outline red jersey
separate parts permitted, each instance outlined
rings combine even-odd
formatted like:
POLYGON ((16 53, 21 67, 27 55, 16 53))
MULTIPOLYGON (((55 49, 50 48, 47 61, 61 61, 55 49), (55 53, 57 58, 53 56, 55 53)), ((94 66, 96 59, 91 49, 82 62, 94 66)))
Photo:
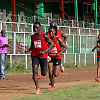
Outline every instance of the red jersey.
MULTIPOLYGON (((61 59, 62 58, 62 54, 60 54, 60 57, 56 56, 56 54, 58 54, 62 49, 62 48, 57 42, 57 38, 59 37, 55 36, 55 39, 54 37, 53 41, 55 45, 48 53, 50 55, 48 56, 52 58, 61 59)), ((48 46, 50 45, 49 43, 48 46)))
POLYGON ((100 57, 100 47, 98 45, 99 39, 97 42, 97 57, 100 57))
MULTIPOLYGON (((57 37, 61 38, 61 35, 59 30, 57 30, 57 35, 55 36, 59 36, 57 37)), ((50 38, 51 37, 49 33, 49 32, 48 30, 47 34, 50 38)))
POLYGON ((31 43, 32 47, 33 46, 32 52, 32 56, 35 56, 41 58, 47 58, 48 54, 47 52, 43 55, 38 54, 42 51, 46 50, 47 48, 47 42, 45 40, 43 34, 44 36, 44 32, 42 32, 39 37, 36 37, 34 33, 31 43), (32 44, 33 44, 34 45, 32 45, 32 44))

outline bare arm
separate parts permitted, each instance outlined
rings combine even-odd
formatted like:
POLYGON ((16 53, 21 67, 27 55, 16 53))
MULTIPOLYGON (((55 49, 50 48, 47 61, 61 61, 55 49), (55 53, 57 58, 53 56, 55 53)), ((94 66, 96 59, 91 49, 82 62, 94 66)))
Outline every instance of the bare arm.
POLYGON ((31 47, 30 45, 29 51, 32 51, 33 49, 33 43, 31 41, 31 47))
POLYGON ((26 52, 24 53, 28 53, 28 52, 33 50, 33 45, 32 41, 33 35, 31 35, 31 44, 29 49, 24 51, 26 52))
POLYGON ((58 37, 57 40, 61 47, 63 47, 63 49, 56 55, 59 56, 60 56, 61 53, 65 52, 66 49, 67 51, 67 45, 63 42, 61 38, 58 37))
POLYGON ((40 54, 44 55, 45 53, 52 49, 54 45, 53 41, 49 38, 47 34, 45 32, 44 37, 48 44, 49 42, 50 46, 44 51, 41 51, 40 54))
POLYGON ((8 44, 2 44, 4 45, 0 45, 0 48, 3 48, 11 46, 8 44))
POLYGON ((28 53, 28 52, 33 50, 33 44, 31 40, 31 45, 29 49, 25 50, 25 54, 28 53))
POLYGON ((96 45, 92 50, 93 53, 94 51, 97 47, 96 45))
POLYGON ((61 36, 64 38, 64 42, 65 44, 67 40, 67 36, 65 35, 63 31, 60 32, 61 36))
POLYGON ((31 45, 29 49, 29 51, 32 51, 33 49, 33 45, 32 41, 33 35, 31 35, 31 45))
POLYGON ((44 51, 46 52, 52 49, 54 45, 53 41, 49 38, 47 34, 44 34, 44 36, 45 40, 51 45, 44 51))

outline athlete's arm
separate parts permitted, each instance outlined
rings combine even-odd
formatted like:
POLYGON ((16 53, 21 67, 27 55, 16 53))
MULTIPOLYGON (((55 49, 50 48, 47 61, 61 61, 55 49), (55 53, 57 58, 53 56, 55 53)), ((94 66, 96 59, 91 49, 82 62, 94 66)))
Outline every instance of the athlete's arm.
POLYGON ((32 42, 33 35, 31 35, 31 40, 32 42))
POLYGON ((45 53, 52 49, 54 45, 53 41, 49 38, 47 34, 45 32, 44 37, 45 40, 47 40, 45 41, 51 45, 44 51, 41 51, 40 54, 44 55, 45 53))
POLYGON ((67 51, 67 46, 66 45, 61 38, 59 38, 58 36, 57 41, 60 45, 62 47, 63 47, 61 51, 56 55, 59 56, 60 56, 61 53, 62 55, 63 51, 64 53, 66 49, 67 51))
POLYGON ((67 40, 67 36, 65 35, 63 31, 60 32, 61 36, 64 38, 64 42, 65 44, 67 40))
POLYGON ((92 50, 93 53, 94 51, 97 47, 96 45, 92 50))
POLYGON ((47 34, 48 36, 48 31, 44 34, 47 34))
POLYGON ((33 45, 32 41, 33 35, 31 35, 31 44, 29 49, 24 51, 26 52, 24 53, 28 53, 28 52, 33 50, 33 45))
POLYGON ((33 49, 33 42, 32 41, 33 35, 31 35, 31 45, 29 49, 29 51, 32 51, 33 49))

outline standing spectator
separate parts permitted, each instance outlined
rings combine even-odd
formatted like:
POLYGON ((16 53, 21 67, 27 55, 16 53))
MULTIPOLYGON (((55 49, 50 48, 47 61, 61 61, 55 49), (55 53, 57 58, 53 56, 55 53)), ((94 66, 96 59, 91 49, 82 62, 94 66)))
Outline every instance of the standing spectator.
POLYGON ((55 89, 54 82, 55 84, 54 77, 57 77, 59 75, 61 62, 62 55, 63 51, 64 53, 66 49, 67 51, 67 47, 66 44, 62 41, 61 37, 60 39, 56 34, 58 34, 56 32, 56 28, 54 27, 50 27, 49 29, 49 33, 51 37, 50 37, 54 43, 56 45, 48 52, 50 59, 51 57, 51 60, 48 65, 49 67, 49 77, 51 85, 51 88, 48 90, 50 91, 54 89, 55 89))
POLYGON ((8 38, 4 35, 6 34, 5 30, 3 30, 1 31, 0 42, 0 79, 8 79, 10 78, 6 77, 5 73, 4 70, 5 72, 5 67, 6 61, 8 50, 9 45, 8 42, 8 38))
POLYGON ((47 72, 48 65, 47 60, 48 52, 54 45, 54 44, 50 38, 49 39, 48 35, 43 32, 40 32, 41 26, 42 25, 38 22, 35 22, 33 26, 34 32, 35 32, 32 39, 31 44, 31 49, 25 51, 27 54, 27 52, 32 50, 32 64, 33 78, 34 82, 36 87, 35 94, 39 94, 41 92, 38 85, 38 77, 37 76, 39 64, 41 67, 41 72, 42 76, 45 76, 47 72), (47 49, 47 43, 51 44, 50 45, 47 49))

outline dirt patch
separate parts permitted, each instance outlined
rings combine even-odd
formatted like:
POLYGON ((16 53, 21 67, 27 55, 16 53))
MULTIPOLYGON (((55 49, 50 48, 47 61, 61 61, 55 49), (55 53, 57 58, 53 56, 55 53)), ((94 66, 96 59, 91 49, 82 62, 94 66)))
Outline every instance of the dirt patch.
MULTIPOLYGON (((35 86, 33 81, 32 78, 32 73, 29 73, 25 74, 8 74, 7 77, 9 77, 9 80, 0 80, 0 100, 10 100, 12 98, 20 97, 28 95, 32 95, 33 94, 35 90, 35 86)), ((94 80, 96 76, 96 68, 89 68, 87 69, 77 69, 65 70, 65 72, 63 73, 60 72, 60 75, 56 78, 55 79, 55 84, 56 84, 55 86, 56 88, 73 86, 86 84, 93 83, 96 81, 94 80)), ((39 80, 39 86, 41 90, 41 92, 46 91, 50 88, 49 81, 48 72, 47 75, 43 77, 43 78, 39 80)))

